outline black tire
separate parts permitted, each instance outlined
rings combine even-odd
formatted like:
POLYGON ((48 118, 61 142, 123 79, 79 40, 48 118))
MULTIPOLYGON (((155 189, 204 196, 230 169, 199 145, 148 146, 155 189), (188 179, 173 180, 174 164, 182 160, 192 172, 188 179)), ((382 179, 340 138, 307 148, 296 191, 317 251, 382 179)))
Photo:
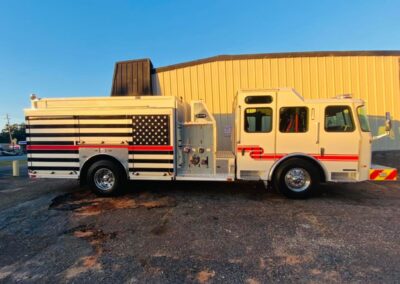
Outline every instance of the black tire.
POLYGON ((310 197, 318 189, 320 182, 320 173, 318 168, 312 163, 306 160, 298 158, 293 158, 282 163, 277 170, 276 174, 274 175, 273 182, 274 187, 278 189, 284 195, 289 198, 296 199, 302 199, 310 197))
POLYGON ((121 167, 120 167, 111 161, 106 160, 102 160, 94 163, 89 167, 87 174, 87 183, 91 189, 96 195, 103 196, 112 196, 117 195, 125 184, 127 179, 125 174, 121 167))

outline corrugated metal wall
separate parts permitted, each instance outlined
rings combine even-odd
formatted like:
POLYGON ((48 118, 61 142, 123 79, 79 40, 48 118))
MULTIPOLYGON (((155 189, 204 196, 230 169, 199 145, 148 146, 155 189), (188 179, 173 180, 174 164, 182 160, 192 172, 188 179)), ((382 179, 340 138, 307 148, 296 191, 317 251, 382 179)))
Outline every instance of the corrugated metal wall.
POLYGON ((174 95, 180 97, 187 101, 200 99, 206 102, 211 111, 215 114, 218 126, 218 149, 230 149, 230 138, 224 134, 224 127, 232 125, 232 103, 236 92, 240 89, 293 87, 306 98, 330 98, 339 94, 350 93, 356 98, 361 98, 367 101, 367 105, 371 121, 371 125, 374 135, 383 130, 384 118, 386 111, 390 111, 394 122, 394 130, 395 136, 391 138, 385 138, 375 143, 374 150, 400 149, 400 101, 399 62, 400 56, 379 55, 313 56, 302 56, 297 57, 263 58, 250 58, 251 56, 222 60, 218 57, 190 63, 156 69, 152 75, 152 86, 154 95, 174 95))

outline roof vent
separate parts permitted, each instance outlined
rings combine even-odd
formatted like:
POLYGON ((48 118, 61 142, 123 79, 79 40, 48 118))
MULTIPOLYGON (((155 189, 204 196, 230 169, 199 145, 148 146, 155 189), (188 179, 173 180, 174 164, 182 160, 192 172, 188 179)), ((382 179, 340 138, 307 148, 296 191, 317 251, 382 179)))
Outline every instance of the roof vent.
POLYGON ((141 59, 137 60, 132 60, 128 61, 118 62, 115 65, 113 81, 111 92, 111 96, 137 96, 152 95, 151 77, 152 67, 152 62, 148 59, 141 59))

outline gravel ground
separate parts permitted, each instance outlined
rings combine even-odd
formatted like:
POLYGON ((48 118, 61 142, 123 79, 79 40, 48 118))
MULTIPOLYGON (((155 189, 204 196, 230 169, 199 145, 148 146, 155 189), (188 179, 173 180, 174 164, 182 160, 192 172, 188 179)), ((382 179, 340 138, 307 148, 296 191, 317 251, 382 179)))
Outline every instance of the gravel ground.
POLYGON ((310 200, 289 200, 272 191, 266 191, 261 183, 149 182, 132 183, 124 195, 113 198, 99 198, 79 187, 78 182, 59 180, 32 180, 2 176, 0 180, 0 282, 76 282, 179 283, 183 282, 200 283, 327 282, 380 282, 397 283, 400 278, 400 182, 391 182, 332 185, 321 186, 320 193, 310 200))

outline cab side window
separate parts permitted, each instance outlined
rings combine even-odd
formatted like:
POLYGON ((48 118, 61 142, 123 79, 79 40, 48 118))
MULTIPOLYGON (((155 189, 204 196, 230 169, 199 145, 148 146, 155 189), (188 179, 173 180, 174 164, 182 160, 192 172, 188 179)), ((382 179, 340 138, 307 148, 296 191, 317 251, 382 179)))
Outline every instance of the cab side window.
POLYGON ((325 110, 325 131, 330 132, 351 132, 355 130, 354 124, 350 107, 346 106, 328 106, 325 110))
POLYGON ((285 133, 300 133, 307 132, 308 128, 308 109, 305 107, 285 107, 280 109, 280 115, 279 128, 280 132, 285 133))
POLYGON ((249 108, 245 109, 244 118, 244 129, 246 132, 253 133, 260 133, 271 132, 272 130, 272 109, 270 108, 264 108, 260 107, 260 108, 256 107, 258 108, 249 108))

